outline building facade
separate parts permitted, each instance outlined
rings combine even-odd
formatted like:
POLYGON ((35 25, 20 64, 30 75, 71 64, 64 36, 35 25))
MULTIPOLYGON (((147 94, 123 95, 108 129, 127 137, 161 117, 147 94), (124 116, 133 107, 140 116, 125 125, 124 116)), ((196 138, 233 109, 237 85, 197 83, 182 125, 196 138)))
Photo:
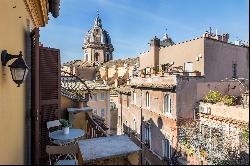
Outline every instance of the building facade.
MULTIPOLYGON (((72 78, 68 77, 70 76, 61 76, 62 97, 64 104, 68 107, 72 107, 77 106, 73 103, 69 101, 71 100, 65 100, 68 95, 68 91, 72 91, 72 95, 74 96, 78 95, 79 100, 83 100, 85 98, 89 99, 84 102, 88 105, 85 106, 91 107, 92 111, 93 109, 93 114, 96 115, 102 119, 103 119, 106 125, 109 129, 107 132, 110 133, 111 124, 110 119, 111 115, 110 114, 110 87, 101 83, 94 81, 86 81, 82 82, 79 77, 75 76, 72 78)), ((67 112, 66 107, 63 107, 62 111, 61 109, 61 114, 65 117, 67 117, 67 112)))
POLYGON ((199 102, 208 94, 210 90, 220 91, 223 95, 240 96, 248 89, 249 49, 247 46, 228 43, 228 35, 216 36, 205 33, 203 37, 176 44, 172 40, 163 46, 163 40, 156 37, 150 42, 150 50, 140 56, 140 62, 139 73, 130 78, 126 86, 118 86, 117 91, 119 95, 117 100, 113 99, 116 103, 118 110, 118 117, 117 134, 126 134, 135 136, 140 143, 141 147, 145 147, 142 156, 142 164, 163 164, 170 163, 174 164, 174 157, 179 149, 180 135, 179 129, 181 121, 192 120, 196 119, 196 112, 199 107, 199 102), (241 86, 244 82, 244 87, 241 86))

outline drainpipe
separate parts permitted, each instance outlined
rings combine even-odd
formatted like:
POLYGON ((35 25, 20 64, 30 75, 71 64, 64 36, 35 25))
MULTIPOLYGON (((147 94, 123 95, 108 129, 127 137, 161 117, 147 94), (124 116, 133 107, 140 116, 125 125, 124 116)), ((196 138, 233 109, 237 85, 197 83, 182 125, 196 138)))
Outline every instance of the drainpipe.
POLYGON ((121 109, 121 135, 123 133, 123 129, 122 116, 122 95, 123 94, 119 93, 120 97, 120 101, 121 109))
MULTIPOLYGON (((141 113, 141 118, 140 131, 141 134, 140 135, 141 139, 140 137, 140 146, 142 150, 142 119, 143 121, 142 116, 142 88, 141 90, 141 107, 140 105, 141 113)), ((142 154, 143 150, 141 153, 141 166, 142 164, 142 154)))

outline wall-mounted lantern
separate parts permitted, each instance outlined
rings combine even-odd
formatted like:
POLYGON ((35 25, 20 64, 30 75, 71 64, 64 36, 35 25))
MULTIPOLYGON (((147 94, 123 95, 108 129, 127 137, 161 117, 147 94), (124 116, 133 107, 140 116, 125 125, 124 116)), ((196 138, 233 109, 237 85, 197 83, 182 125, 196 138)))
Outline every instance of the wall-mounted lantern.
POLYGON ((19 86, 16 87, 20 87, 20 84, 22 84, 24 80, 25 80, 28 73, 28 69, 29 69, 26 63, 22 57, 23 56, 21 50, 19 54, 20 55, 15 55, 9 54, 8 55, 7 50, 3 50, 1 54, 1 61, 3 66, 6 66, 7 62, 12 59, 14 58, 18 58, 10 65, 9 65, 13 81, 19 86))

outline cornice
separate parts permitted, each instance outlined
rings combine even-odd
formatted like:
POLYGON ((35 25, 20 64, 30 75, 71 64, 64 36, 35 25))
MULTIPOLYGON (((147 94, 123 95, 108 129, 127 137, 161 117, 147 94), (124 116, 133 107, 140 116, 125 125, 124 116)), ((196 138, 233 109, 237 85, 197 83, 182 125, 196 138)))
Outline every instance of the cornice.
POLYGON ((26 6, 26 8, 30 16, 35 27, 44 27, 48 22, 48 1, 46 0, 23 0, 26 6))

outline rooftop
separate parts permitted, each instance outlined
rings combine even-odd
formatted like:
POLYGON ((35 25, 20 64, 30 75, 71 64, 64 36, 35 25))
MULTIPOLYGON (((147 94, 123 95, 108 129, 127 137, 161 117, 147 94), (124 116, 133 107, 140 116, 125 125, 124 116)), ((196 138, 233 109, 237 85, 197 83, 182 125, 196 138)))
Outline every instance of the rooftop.
POLYGON ((247 108, 243 108, 242 105, 231 106, 223 105, 225 104, 215 103, 217 104, 205 103, 201 102, 200 105, 200 106, 204 108, 208 108, 208 111, 204 113, 202 112, 200 112, 200 116, 209 118, 214 117, 211 119, 217 119, 221 121, 224 120, 224 121, 233 123, 234 122, 238 124, 247 124, 249 121, 249 109, 247 108))
POLYGON ((131 86, 121 86, 119 87, 114 89, 115 92, 117 92, 125 94, 130 94, 133 89, 132 90, 131 86))
POLYGON ((139 66, 139 57, 134 58, 121 59, 115 60, 111 60, 103 64, 103 66, 110 67, 114 66, 115 65, 120 66, 124 66, 124 64, 128 64, 126 65, 131 66, 138 64, 139 66))
POLYGON ((110 88, 109 86, 96 81, 92 81, 86 80, 84 81, 86 85, 85 85, 79 80, 73 78, 69 76, 70 77, 66 76, 61 76, 61 83, 62 89, 70 89, 74 88, 76 90, 87 90, 87 86, 90 90, 109 90, 110 88))
POLYGON ((175 75, 169 75, 171 76, 163 77, 157 76, 145 77, 147 78, 140 77, 136 77, 132 78, 130 83, 131 87, 139 87, 156 88, 167 89, 171 89, 175 88, 177 84, 177 80, 175 75))

